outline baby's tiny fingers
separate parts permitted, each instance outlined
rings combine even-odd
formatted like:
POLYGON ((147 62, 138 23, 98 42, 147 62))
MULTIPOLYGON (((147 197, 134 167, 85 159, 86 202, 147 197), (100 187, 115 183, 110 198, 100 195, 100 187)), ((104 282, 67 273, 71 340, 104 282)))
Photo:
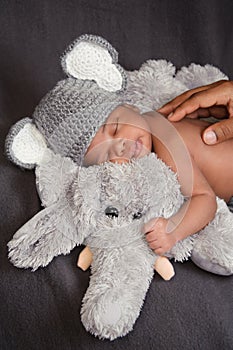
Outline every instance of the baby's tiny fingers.
POLYGON ((163 255, 165 253, 164 249, 161 248, 161 247, 157 247, 159 248, 153 249, 155 254, 159 255, 163 255))
POLYGON ((150 243, 157 240, 157 239, 156 235, 154 231, 150 231, 152 232, 147 233, 145 237, 146 237, 146 241, 149 243, 150 243))
POLYGON ((154 218, 156 219, 152 219, 145 224, 142 229, 142 232, 145 234, 147 234, 153 230, 157 221, 158 221, 158 218, 154 218))
POLYGON ((160 249, 161 249, 161 246, 157 241, 153 241, 149 243, 150 248, 155 251, 155 250, 160 249))

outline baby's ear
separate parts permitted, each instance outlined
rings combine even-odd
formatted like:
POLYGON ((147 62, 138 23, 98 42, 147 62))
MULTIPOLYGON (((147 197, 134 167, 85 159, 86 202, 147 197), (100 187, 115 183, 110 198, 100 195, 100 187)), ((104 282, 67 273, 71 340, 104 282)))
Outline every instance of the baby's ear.
POLYGON ((7 136, 5 143, 5 152, 7 156, 12 162, 21 167, 28 169, 32 169, 39 164, 41 160, 45 150, 47 148, 45 140, 42 135, 33 123, 31 118, 26 117, 20 120, 14 125, 11 128, 7 136))
POLYGON ((61 61, 63 69, 69 76, 82 80, 93 80, 97 83, 99 87, 111 92, 125 90, 127 82, 127 77, 125 71, 118 63, 118 54, 111 44, 101 37, 98 36, 85 34, 81 36, 71 44, 63 55, 61 61))

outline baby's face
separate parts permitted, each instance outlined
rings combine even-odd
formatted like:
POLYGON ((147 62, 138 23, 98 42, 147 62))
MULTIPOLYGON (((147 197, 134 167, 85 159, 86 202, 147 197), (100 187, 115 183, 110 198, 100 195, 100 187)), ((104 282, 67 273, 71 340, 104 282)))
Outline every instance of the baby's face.
POLYGON ((152 146, 152 140, 149 125, 136 108, 127 105, 123 105, 118 107, 111 113, 106 121, 97 132, 86 152, 84 160, 84 165, 89 165, 100 164, 107 161, 118 162, 120 163, 127 162, 132 159, 140 158, 151 152, 152 146))

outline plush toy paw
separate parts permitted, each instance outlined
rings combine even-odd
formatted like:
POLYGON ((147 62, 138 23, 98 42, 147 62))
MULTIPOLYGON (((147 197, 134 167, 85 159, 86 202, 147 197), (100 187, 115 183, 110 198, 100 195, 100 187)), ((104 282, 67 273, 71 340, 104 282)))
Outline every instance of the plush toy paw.
POLYGON ((191 255, 191 259, 196 265, 205 270, 216 274, 223 275, 231 275, 233 272, 233 215, 228 208, 225 202, 217 197, 217 211, 214 219, 202 230, 195 236, 191 255))
POLYGON ((221 266, 218 262, 211 261, 211 259, 207 257, 200 252, 196 251, 193 251, 192 254, 191 259, 195 265, 204 270, 218 275, 227 276, 232 275, 233 270, 225 266, 221 266))

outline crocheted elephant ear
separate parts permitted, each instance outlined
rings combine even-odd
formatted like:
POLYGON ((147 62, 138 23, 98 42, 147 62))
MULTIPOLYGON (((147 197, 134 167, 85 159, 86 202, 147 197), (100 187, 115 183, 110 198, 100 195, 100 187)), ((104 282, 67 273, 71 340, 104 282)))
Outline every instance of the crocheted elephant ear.
POLYGON ((71 44, 63 55, 61 62, 63 69, 68 76, 81 80, 92 80, 96 82, 99 87, 110 92, 124 91, 126 89, 127 81, 127 77, 125 71, 118 63, 118 54, 117 52, 108 41, 98 36, 85 34, 81 36, 71 44))
POLYGON ((20 120, 15 124, 11 128, 6 138, 5 145, 5 151, 6 155, 12 162, 21 167, 27 169, 32 169, 38 164, 39 164, 43 156, 44 152, 47 147, 46 143, 44 138, 35 125, 32 121, 32 119, 27 117, 20 120))

